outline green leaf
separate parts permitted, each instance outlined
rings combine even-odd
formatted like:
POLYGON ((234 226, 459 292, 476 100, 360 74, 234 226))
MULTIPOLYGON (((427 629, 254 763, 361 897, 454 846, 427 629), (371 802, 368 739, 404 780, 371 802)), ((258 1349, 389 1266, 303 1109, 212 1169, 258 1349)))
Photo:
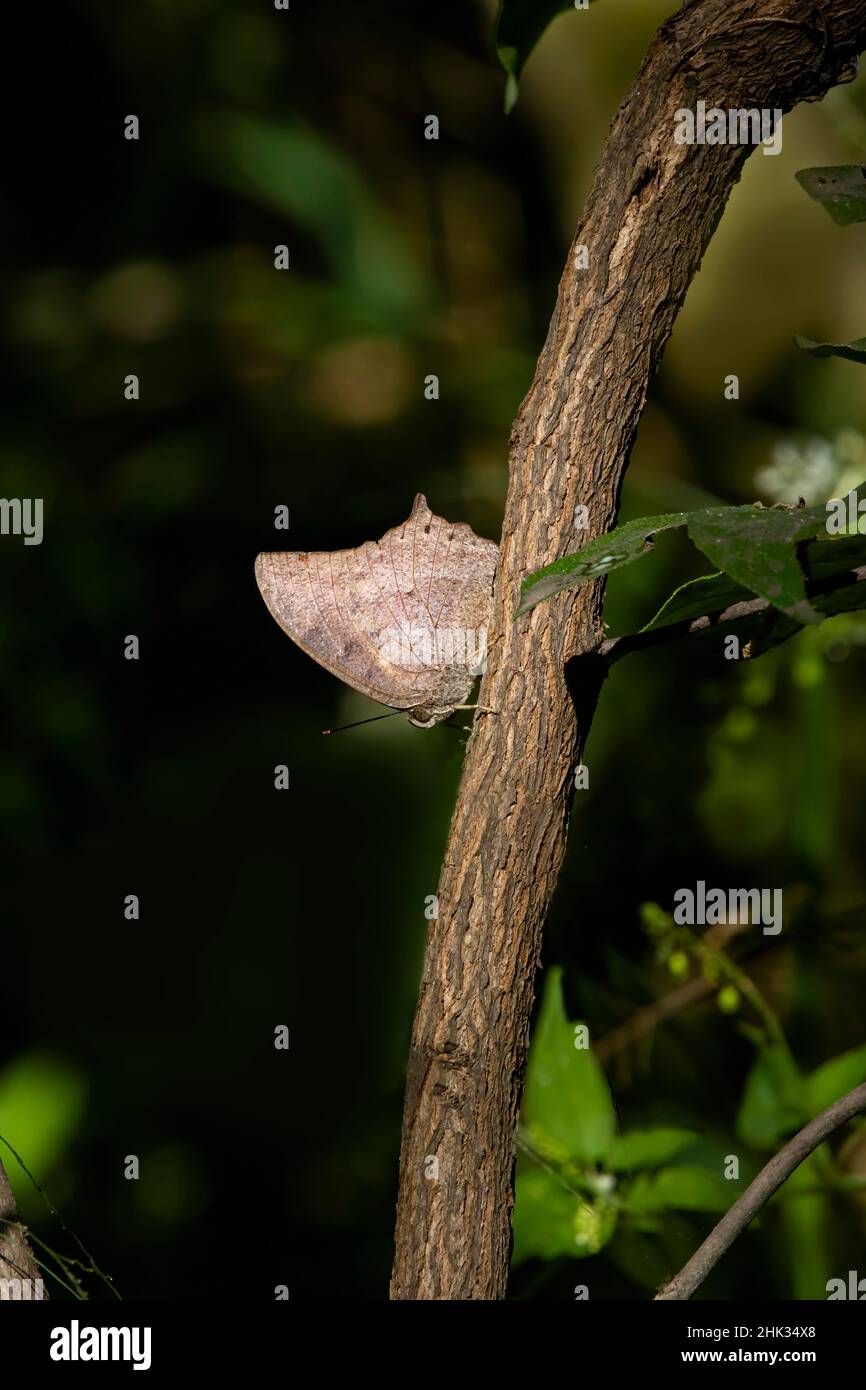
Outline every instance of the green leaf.
MULTIPOLYGON (((774 609, 765 610, 761 613, 726 619, 722 630, 711 626, 727 608, 756 597, 752 591, 721 573, 689 581, 674 592, 650 622, 636 632, 618 636, 608 658, 614 662, 634 651, 641 650, 664 637, 665 629, 682 628, 704 616, 710 618, 712 624, 703 631, 714 633, 719 630, 738 635, 743 648, 749 643, 749 656, 753 659, 802 631, 802 624, 774 609)), ((866 536, 843 535, 814 540, 807 545, 806 554, 808 571, 814 584, 837 584, 831 591, 812 594, 812 605, 822 618, 866 608, 866 584, 852 580, 850 584, 839 583, 849 572, 866 566, 866 536)))
POLYGON ((810 546, 807 552, 809 569, 814 580, 832 580, 848 571, 866 565, 866 535, 846 535, 815 540, 810 546))
POLYGON ((804 1124, 809 1119, 803 1081, 792 1058, 785 1046, 773 1043, 762 1048, 754 1063, 747 1079, 736 1123, 736 1132, 744 1142, 756 1148, 773 1148, 779 1140, 804 1124))
POLYGON ((554 562, 526 577, 521 584, 521 598, 515 616, 527 613, 540 602, 566 589, 573 588, 634 562, 653 549, 652 538, 657 532, 685 525, 689 513, 680 512, 632 520, 589 542, 579 551, 554 562))
POLYGON ((573 1219, 581 1204, 580 1200, 561 1185, 552 1174, 541 1168, 535 1168, 530 1171, 518 1173, 515 1186, 515 1204, 513 1218, 513 1244, 512 1263, 514 1267, 528 1258, 535 1257, 550 1259, 574 1255, 573 1232, 573 1219))
POLYGON ((558 14, 577 9, 573 0, 502 0, 497 27, 496 44, 499 59, 508 77, 505 102, 506 113, 510 111, 517 100, 519 79, 529 55, 547 27, 558 14))
POLYGON ((673 1128, 657 1128, 615 1137, 608 1161, 609 1168, 614 1171, 656 1168, 673 1158, 684 1149, 695 1143, 698 1136, 692 1131, 673 1128))
POLYGON ((795 177, 807 194, 822 205, 837 224, 846 225, 866 220, 866 165, 844 165, 808 168, 796 172, 795 177))
POLYGON ((551 1259, 564 1257, 579 1258, 597 1253, 612 1236, 616 1226, 616 1212, 612 1204, 604 1201, 593 1203, 583 1201, 563 1187, 553 1174, 539 1167, 517 1175, 514 1206, 512 1266, 532 1257, 551 1259))
MULTIPOLYGON (((834 586, 834 592, 807 595, 807 583, 829 584, 866 563, 866 538, 852 535, 829 536, 827 503, 808 508, 720 507, 635 519, 588 543, 583 548, 527 576, 521 583, 521 598, 515 617, 527 612, 543 600, 640 559, 651 550, 654 533, 686 525, 691 539, 722 570, 689 582, 677 589, 645 627, 616 639, 611 660, 651 644, 650 635, 663 629, 684 626, 702 616, 716 617, 731 605, 758 597, 772 605, 772 611, 730 619, 733 630, 749 641, 752 658, 795 635, 804 623, 816 623, 836 613, 866 607, 866 589, 856 583, 834 586)), ((866 492, 866 482, 852 492, 866 492)))
POLYGON ((802 349, 817 357, 828 357, 833 356, 861 363, 866 363, 866 338, 855 339, 848 343, 839 343, 819 342, 799 334, 795 336, 795 343, 802 349))
POLYGON ((866 583, 858 582, 844 587, 840 587, 825 595, 822 595, 815 599, 815 605, 825 619, 844 613, 848 613, 861 610, 866 607, 866 583))
POLYGON ((702 616, 716 614, 735 604, 755 597, 752 591, 733 580, 726 574, 721 572, 688 581, 677 589, 665 602, 652 620, 639 631, 646 632, 693 621, 702 616))
POLYGON ((733 579, 800 622, 815 622, 820 620, 806 597, 806 576, 799 560, 796 543, 826 529, 827 508, 821 504, 810 508, 791 510, 757 508, 753 506, 709 508, 689 515, 689 536, 702 552, 733 579))
POLYGON ((804 1079, 806 1101, 810 1115, 815 1116, 866 1080, 866 1046, 861 1046, 828 1060, 804 1079))
MULTIPOLYGON (((735 634, 739 639, 744 656, 754 659, 803 630, 802 624, 773 608, 764 608, 760 611, 726 618, 720 623, 721 615, 730 604, 743 601, 756 600, 757 596, 723 576, 705 576, 706 588, 699 588, 705 581, 691 581, 695 586, 694 612, 687 591, 692 584, 685 585, 672 596, 670 613, 672 621, 665 622, 668 612, 666 604, 650 624, 634 633, 617 636, 606 656, 610 662, 615 662, 632 653, 667 640, 687 635, 693 640, 697 637, 735 634), (687 624, 705 615, 698 610, 698 595, 710 601, 705 613, 710 620, 708 625, 689 633, 687 624), (682 617, 673 621, 673 616, 682 603, 682 617)), ((859 596, 866 607, 866 592, 859 596)), ((822 616, 830 615, 822 609, 822 616)))
POLYGON ((529 1054, 523 1106, 524 1122, 529 1142, 544 1157, 560 1163, 573 1159, 593 1163, 606 1159, 610 1151, 616 1127, 616 1119, 607 1082, 601 1067, 589 1049, 575 1047, 575 1026, 567 1020, 562 993, 562 971, 558 967, 549 971, 539 1016, 529 1054))
POLYGON ((739 1194, 737 1186, 720 1175, 699 1167, 684 1165, 663 1169, 654 1175, 643 1175, 636 1180, 627 1193, 625 1199, 627 1211, 632 1215, 641 1216, 669 1209, 714 1212, 725 1212, 739 1194))
POLYGON ((825 1300, 828 1293, 827 1283, 838 1269, 832 1236, 834 1199, 827 1182, 826 1154, 819 1150, 809 1155, 793 1171, 771 1199, 775 1207, 774 1226, 779 1248, 789 1251, 786 1298, 798 1301, 825 1300))

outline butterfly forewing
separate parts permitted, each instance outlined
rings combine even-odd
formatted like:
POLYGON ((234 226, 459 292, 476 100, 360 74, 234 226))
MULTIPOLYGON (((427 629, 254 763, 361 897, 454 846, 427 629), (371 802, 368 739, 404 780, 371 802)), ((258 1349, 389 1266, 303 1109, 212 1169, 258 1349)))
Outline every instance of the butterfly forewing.
POLYGON ((308 654, 355 689, 380 702, 402 710, 424 705, 439 707, 461 703, 470 689, 486 647, 486 629, 498 550, 493 542, 477 537, 466 524, 452 524, 433 514, 419 493, 408 521, 388 532, 379 542, 369 542, 355 549, 331 552, 276 552, 260 554, 256 562, 256 578, 267 607, 282 629, 308 654))

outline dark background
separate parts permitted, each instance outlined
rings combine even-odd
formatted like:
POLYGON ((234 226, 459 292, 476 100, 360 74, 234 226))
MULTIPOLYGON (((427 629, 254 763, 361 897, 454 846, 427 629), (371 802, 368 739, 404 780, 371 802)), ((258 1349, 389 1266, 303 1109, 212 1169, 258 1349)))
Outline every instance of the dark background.
MULTIPOLYGON (((667 5, 611 0, 555 22, 528 66, 517 108, 506 119, 489 4, 293 2, 289 14, 238 0, 147 0, 132 7, 77 3, 34 15, 7 56, 19 79, 7 121, 3 202, 2 495, 45 498, 43 545, 2 537, 0 811, 4 913, 0 1127, 124 1296, 271 1298, 278 1283, 299 1299, 383 1299, 390 1265, 403 1075, 426 926, 463 749, 453 729, 414 730, 398 718, 322 741, 321 727, 378 712, 292 647, 263 608, 251 571, 258 549, 351 547, 404 520, 419 489, 437 513, 499 536, 510 422, 530 381, 570 239, 612 116, 667 5), (291 507, 289 539, 272 528, 277 504, 291 507), (273 767, 291 767, 291 791, 274 791, 273 767), (290 246, 291 271, 274 271, 273 247, 290 246), (123 400, 126 374, 140 375, 141 400, 123 400), (290 1052, 273 1051, 276 1025, 290 1026, 290 1052), (424 401, 426 374, 440 375, 441 400, 424 401), (124 920, 126 894, 140 894, 141 920, 124 920), (141 119, 139 142, 122 138, 127 113, 141 119), (442 122, 439 142, 422 138, 428 113, 442 122), (140 636, 140 661, 122 656, 130 633, 140 636), (129 1154, 142 1162, 138 1183, 122 1175, 129 1154)), ((864 1041, 864 628, 857 618, 840 619, 745 668, 684 645, 625 659, 608 680, 587 755, 592 789, 580 800, 544 958, 566 965, 570 1006, 601 1035, 667 986, 640 931, 638 907, 700 877, 710 883, 784 886, 789 931, 753 967, 805 1069, 864 1041)), ((783 155, 752 157, 685 307, 646 412, 624 496, 624 517, 721 501, 792 500, 818 478, 814 501, 866 477, 862 367, 802 357, 791 334, 844 339, 866 332, 866 231, 837 229, 795 186, 794 169, 860 157, 865 125, 863 83, 786 117, 783 155), (726 373, 740 374, 741 400, 723 400, 726 373)), ((621 1058, 609 1076, 623 1124, 689 1124, 727 1144, 753 1048, 710 1001, 663 1026, 649 1055, 621 1058)), ((847 1194, 768 1213, 706 1286, 715 1297, 817 1297, 830 1274, 862 1264, 863 1208, 847 1194)), ((707 566, 675 536, 609 586, 611 631, 645 622, 674 585, 707 566)), ((593 1297, 636 1298, 709 1228, 706 1217, 677 1215, 665 1237, 635 1260, 591 1259, 593 1297)), ((24 1217, 50 1247, 76 1251, 5 1151, 24 1217)), ((570 1297, 577 1264, 517 1271, 514 1297, 570 1297)))

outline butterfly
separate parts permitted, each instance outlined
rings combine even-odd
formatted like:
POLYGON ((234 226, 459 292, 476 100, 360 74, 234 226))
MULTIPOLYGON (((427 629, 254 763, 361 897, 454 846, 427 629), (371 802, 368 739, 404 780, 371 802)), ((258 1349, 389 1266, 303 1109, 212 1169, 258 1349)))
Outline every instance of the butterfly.
POLYGON ((487 629, 499 548, 494 542, 477 536, 466 523, 451 523, 431 512, 424 495, 416 495, 409 518, 376 541, 334 552, 263 552, 256 557, 256 581, 267 608, 282 630, 305 652, 355 690, 396 710, 407 711, 411 724, 427 729, 461 708, 470 708, 465 702, 478 675, 485 669, 487 629))

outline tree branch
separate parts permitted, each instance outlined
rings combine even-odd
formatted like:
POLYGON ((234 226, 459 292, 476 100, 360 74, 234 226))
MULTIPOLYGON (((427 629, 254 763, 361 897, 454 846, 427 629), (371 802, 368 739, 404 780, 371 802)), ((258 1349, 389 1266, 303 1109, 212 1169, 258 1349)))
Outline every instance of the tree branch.
MULTIPOLYGON (((700 616, 694 619, 604 640, 598 648, 598 655, 614 661, 629 653, 657 645, 662 645, 682 637, 704 633, 777 612, 767 600, 757 598, 732 604, 720 611, 700 616)), ((806 591, 809 599, 853 588, 866 581, 866 567, 858 567, 842 574, 807 584, 806 591)))
POLYGON ((829 1135, 854 1116, 866 1110, 866 1083, 834 1103, 808 1124, 771 1159, 713 1230, 680 1272, 656 1294, 656 1300, 688 1300, 738 1236, 798 1165, 812 1153, 829 1135))
MULTIPOLYGON (((623 1051, 634 1046, 653 1033, 662 1022, 693 1004, 702 1001, 719 990, 719 985, 700 973, 676 987, 669 990, 651 1003, 636 1010, 629 1018, 606 1033, 593 1043, 593 1052, 598 1061, 604 1064, 623 1051)), ((730 922, 711 926, 700 939, 701 946, 709 951, 724 951, 731 940, 745 929, 745 924, 730 922)), ((740 982, 747 978, 741 967, 736 965, 740 982)))
POLYGON ((590 537, 610 531, 615 521, 622 482, 650 381, 691 281, 751 147, 675 144, 675 112, 696 102, 787 110, 799 101, 816 99, 854 70, 854 57, 866 44, 866 9, 861 0, 825 0, 827 39, 820 48, 802 28, 815 18, 813 0, 692 0, 658 32, 631 92, 614 119, 575 241, 589 250, 589 268, 571 251, 534 379, 511 433, 509 486, 489 630, 488 670, 478 699, 499 715, 475 717, 438 889, 439 916, 430 929, 408 1067, 391 1297, 398 1299, 487 1299, 504 1297, 508 1277, 515 1138, 542 931, 564 854, 575 767, 579 763, 607 662, 591 656, 603 639, 601 581, 556 598, 514 622, 521 578, 573 549, 575 506, 588 507, 590 537), (796 20, 796 26, 744 27, 745 20, 796 20), (566 678, 566 665, 579 655, 580 676, 576 685, 566 678))

